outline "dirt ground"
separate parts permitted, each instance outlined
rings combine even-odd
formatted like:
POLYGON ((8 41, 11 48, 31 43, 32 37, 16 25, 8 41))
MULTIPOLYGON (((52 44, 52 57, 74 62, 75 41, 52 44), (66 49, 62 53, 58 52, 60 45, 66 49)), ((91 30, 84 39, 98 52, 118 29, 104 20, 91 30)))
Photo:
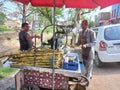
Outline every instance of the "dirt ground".
MULTIPOLYGON (((90 83, 88 87, 85 89, 90 90, 120 90, 120 62, 119 64, 117 63, 112 63, 108 64, 103 64, 105 65, 101 68, 96 68, 98 67, 94 66, 93 73, 93 77, 90 81, 90 83)), ((11 40, 3 39, 2 40, 0 35, 0 43, 1 41, 0 50, 0 55, 6 53, 4 52, 8 53, 11 53, 13 49, 14 50, 18 50, 19 48, 19 43, 17 37, 14 37, 18 35, 17 34, 13 37, 15 38, 11 38, 11 40)), ((10 87, 14 86, 14 75, 11 77, 10 77, 3 79, 0 80, 0 90, 10 90, 9 88, 5 89, 6 85, 8 86, 12 86, 10 87)), ((79 50, 76 50, 76 52, 79 52, 79 50)))
POLYGON ((0 33, 0 43, 1 41, 0 46, 0 56, 7 54, 9 54, 18 50, 19 50, 19 44, 18 37, 18 33, 0 33))
POLYGON ((89 90, 120 90, 120 62, 119 64, 117 63, 106 63, 108 64, 103 64, 105 65, 101 68, 96 68, 98 67, 94 66, 93 77, 91 81, 90 80, 90 84, 88 88, 86 89, 89 90))

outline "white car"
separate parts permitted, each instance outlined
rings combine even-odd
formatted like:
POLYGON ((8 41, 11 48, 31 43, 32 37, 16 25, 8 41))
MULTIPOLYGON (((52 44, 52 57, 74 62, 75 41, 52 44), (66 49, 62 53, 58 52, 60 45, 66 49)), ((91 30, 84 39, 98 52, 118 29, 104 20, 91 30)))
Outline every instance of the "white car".
POLYGON ((103 63, 114 62, 120 62, 120 24, 113 24, 115 25, 110 25, 104 26, 93 28, 93 29, 96 33, 96 38, 95 53, 95 61, 94 59, 95 65, 99 67, 102 66, 103 63))

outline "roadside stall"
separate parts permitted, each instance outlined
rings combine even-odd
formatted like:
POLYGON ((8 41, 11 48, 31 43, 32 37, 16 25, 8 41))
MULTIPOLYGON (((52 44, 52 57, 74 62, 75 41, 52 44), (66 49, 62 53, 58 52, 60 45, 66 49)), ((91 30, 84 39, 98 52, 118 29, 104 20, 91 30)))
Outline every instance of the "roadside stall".
MULTIPOLYGON (((53 66, 52 62, 53 58, 53 49, 49 47, 43 47, 43 45, 40 47, 39 47, 26 51, 19 51, 21 52, 8 56, 10 57, 12 62, 11 67, 14 68, 18 68, 21 70, 15 75, 15 79, 16 89, 18 90, 22 90, 30 88, 34 88, 36 90, 38 89, 35 88, 42 89, 40 88, 48 89, 52 89, 52 85, 53 85, 52 81, 53 77, 53 66)), ((84 80, 82 79, 86 80, 86 84, 84 81, 84 86, 86 87, 89 83, 87 79, 85 77, 81 77, 82 65, 83 64, 78 62, 80 62, 79 57, 77 53, 72 53, 64 51, 64 48, 60 50, 58 49, 59 43, 57 43, 57 45, 54 51, 55 56, 54 61, 54 86, 55 90, 67 90, 70 86, 69 87, 69 82, 71 78, 75 79, 75 83, 78 79, 84 80)), ((61 33, 59 30, 56 34, 59 32, 61 33)), ((58 40, 57 37, 56 40, 58 40)), ((65 44, 64 47, 66 46, 65 44)), ((64 34, 63 32, 62 34, 64 34)), ((65 34, 64 36, 66 36, 65 34)), ((80 84, 80 81, 79 82, 80 84)))
MULTIPOLYGON (((14 55, 11 56, 13 64, 12 62, 11 67, 14 68, 20 68, 20 70, 15 76, 16 90, 24 90, 26 88, 28 90, 28 88, 34 88, 34 90, 39 90, 41 88, 53 89, 52 88, 52 76, 53 72, 52 63, 52 50, 50 49, 43 49, 37 48, 36 51, 35 58, 37 59, 34 59, 34 52, 33 50, 26 52, 22 52, 18 54, 14 55), (35 89, 35 88, 39 88, 39 89, 35 89)), ((82 64, 80 63, 79 62, 78 54, 76 53, 70 53, 63 55, 60 50, 55 50, 55 61, 54 66, 55 70, 54 77, 54 86, 55 90, 68 90, 67 88, 71 87, 69 86, 69 82, 71 78, 76 80, 74 81, 77 82, 77 80, 80 80, 79 83, 82 83, 84 88, 85 87, 89 84, 89 83, 87 79, 81 75, 81 72, 82 64), (83 81, 84 79, 84 83, 83 81)))
POLYGON ((20 68, 20 71, 15 75, 16 89, 17 90, 41 90, 48 89, 57 90, 83 90, 87 89, 85 88, 89 83, 87 79, 83 76, 81 74, 81 66, 79 62, 78 55, 75 53, 66 54, 65 56, 59 51, 55 50, 55 11, 55 7, 63 7, 64 5, 69 8, 95 8, 98 6, 102 6, 102 8, 103 8, 112 4, 119 3, 120 3, 120 1, 118 0, 114 0, 108 1, 104 0, 98 1, 100 0, 86 0, 88 1, 82 0, 76 0, 76 2, 73 0, 15 0, 15 1, 21 2, 27 5, 29 3, 34 6, 50 7, 54 7, 53 14, 54 14, 53 19, 53 49, 34 48, 34 50, 31 50, 27 52, 21 52, 18 54, 14 55, 13 60, 13 64, 11 64, 11 67, 16 68, 20 68), (71 85, 73 84, 69 84, 69 82, 72 77, 72 81, 77 82, 77 84, 75 84, 75 88, 73 89, 71 89, 71 85), (80 86, 83 86, 83 88, 81 89, 80 88, 80 86), (102 2, 107 1, 104 3, 102 2))

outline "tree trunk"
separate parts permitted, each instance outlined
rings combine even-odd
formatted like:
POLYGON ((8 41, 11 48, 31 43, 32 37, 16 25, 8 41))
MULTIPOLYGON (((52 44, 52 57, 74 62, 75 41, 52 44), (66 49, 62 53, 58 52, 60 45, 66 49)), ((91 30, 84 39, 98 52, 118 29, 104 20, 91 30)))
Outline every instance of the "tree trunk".
POLYGON ((78 9, 75 15, 75 26, 79 24, 80 19, 81 15, 80 12, 81 14, 81 9, 78 9))
POLYGON ((22 23, 25 23, 26 21, 26 7, 23 3, 23 12, 22 19, 22 23))

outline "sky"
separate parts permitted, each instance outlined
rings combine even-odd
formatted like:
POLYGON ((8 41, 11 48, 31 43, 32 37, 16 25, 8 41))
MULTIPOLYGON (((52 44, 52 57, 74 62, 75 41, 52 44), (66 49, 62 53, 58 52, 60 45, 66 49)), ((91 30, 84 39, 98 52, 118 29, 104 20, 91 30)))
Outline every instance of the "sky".
POLYGON ((14 12, 16 7, 15 7, 14 3, 8 2, 6 3, 5 1, 4 6, 8 12, 14 12))

